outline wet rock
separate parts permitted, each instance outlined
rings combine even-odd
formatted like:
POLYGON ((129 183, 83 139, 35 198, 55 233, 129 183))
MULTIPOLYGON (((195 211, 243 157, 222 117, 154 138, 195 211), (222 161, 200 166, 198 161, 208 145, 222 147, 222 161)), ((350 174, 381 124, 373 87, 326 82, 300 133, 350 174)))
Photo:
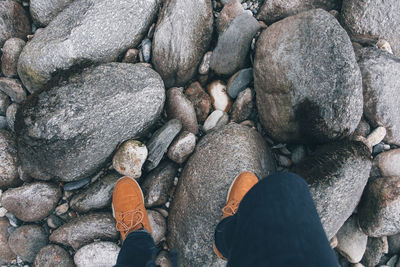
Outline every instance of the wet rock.
POLYGON ((398 111, 398 104, 400 100, 400 94, 397 93, 400 89, 400 85, 398 82, 398 78, 400 74, 400 59, 390 54, 375 48, 363 48, 361 52, 359 63, 363 79, 364 99, 364 114, 373 127, 383 126, 387 129, 387 134, 384 140, 389 143, 400 145, 400 118, 394 114, 398 111))
POLYGON ((144 62, 150 62, 151 56, 151 40, 147 38, 141 42, 142 49, 141 52, 142 53, 144 62))
POLYGON ((193 0, 189 1, 181 0, 171 0, 165 4, 159 16, 153 39, 153 56, 152 61, 155 68, 163 79, 167 88, 185 85, 196 73, 203 56, 207 50, 208 46, 210 42, 213 29, 213 19, 211 1, 205 0, 193 0))
POLYGON ((1 200, 2 205, 19 219, 26 222, 32 222, 39 221, 50 215, 55 208, 61 196, 61 190, 56 185, 43 182, 33 182, 35 183, 26 184, 20 187, 9 189, 3 193, 1 200))
POLYGON ((1 60, 1 69, 3 74, 7 77, 12 77, 17 75, 17 64, 19 56, 22 50, 25 45, 25 41, 21 39, 17 38, 9 38, 4 44, 3 48, 1 49, 2 53, 1 60))
POLYGON ((179 135, 171 145, 169 149, 167 154, 169 158, 177 163, 181 164, 186 161, 186 160, 189 156, 194 150, 196 145, 196 137, 193 133, 185 131, 179 135))
POLYGON ((24 101, 26 99, 27 95, 21 84, 17 79, 5 78, 0 78, 0 90, 11 98, 12 101, 16 103, 20 103, 24 101))
POLYGON ((349 31, 353 39, 365 42, 369 40, 375 41, 378 39, 386 39, 391 44, 395 55, 400 56, 400 35, 399 31, 400 25, 400 18, 397 11, 400 9, 400 2, 395 0, 385 1, 374 1, 352 0, 343 0, 342 8, 341 10, 342 20, 345 26, 349 31))
POLYGON ((260 25, 255 18, 247 13, 242 13, 234 19, 226 30, 219 36, 217 45, 213 52, 211 59, 210 67, 218 74, 229 75, 234 73, 244 67, 250 47, 251 42, 253 37, 260 28, 260 25))
POLYGON ((368 267, 372 267, 377 265, 383 255, 387 245, 387 241, 386 237, 380 238, 376 238, 370 237, 368 238, 367 247, 364 256, 361 262, 363 264, 368 267))
POLYGON ((41 227, 37 225, 24 225, 19 227, 10 235, 9 240, 9 245, 12 251, 17 255, 23 260, 32 263, 34 260, 36 255, 43 247, 47 245, 48 241, 48 236, 45 230, 41 227))
POLYGON ((364 234, 358 224, 358 219, 355 214, 348 219, 340 229, 337 234, 338 244, 336 248, 343 256, 347 258, 348 261, 352 263, 356 263, 360 262, 363 256, 367 246, 368 235, 364 234))
POLYGON ((118 149, 113 158, 113 167, 118 173, 134 178, 139 178, 141 175, 142 164, 143 165, 147 157, 148 153, 146 146, 139 141, 133 140, 128 140, 121 145, 118 149))
POLYGON ((254 65, 254 82, 260 119, 267 133, 275 140, 281 142, 294 142, 298 141, 323 142, 348 136, 355 130, 361 118, 363 112, 361 77, 350 40, 346 32, 334 17, 322 9, 316 9, 293 16, 273 24, 262 33, 257 43, 257 48, 254 65))
POLYGON ((378 237, 396 234, 400 232, 400 177, 386 177, 384 178, 379 178, 368 183, 358 208, 360 226, 366 234, 372 237, 378 237))
POLYGON ((229 80, 227 86, 227 91, 228 95, 232 98, 236 98, 240 92, 241 92, 247 88, 249 84, 253 81, 253 69, 251 68, 246 68, 248 69, 243 69, 234 74, 229 80))
POLYGON ((70 202, 71 208, 81 213, 85 213, 91 210, 96 210, 111 206, 111 201, 113 189, 116 183, 121 176, 116 173, 112 172, 99 179, 82 192, 78 194, 73 196, 70 202))
POLYGON ((56 243, 61 244, 65 246, 70 246, 76 250, 77 249, 98 239, 106 241, 115 241, 118 239, 119 235, 115 227, 115 221, 110 213, 94 213, 86 215, 73 219, 56 230, 50 235, 50 241, 56 243))
POLYGON ((3 47, 5 41, 11 38, 15 37, 23 39, 26 39, 26 37, 30 32, 30 24, 29 20, 25 11, 20 4, 14 1, 7 0, 0 2, 0 23, 1 27, 0 34, 0 47, 3 47))
POLYGON ((258 18, 264 21, 268 24, 271 24, 276 21, 296 14, 308 10, 318 8, 322 8, 328 11, 340 8, 340 1, 336 0, 307 0, 303 1, 295 0, 271 0, 269 1, 265 1, 259 12, 258 18))
POLYGON ((254 108, 253 97, 252 89, 248 88, 243 91, 239 93, 237 98, 232 107, 231 112, 231 120, 235 122, 239 123, 248 119, 250 116, 254 108))
POLYGON ((204 121, 203 130, 206 132, 208 132, 212 130, 215 130, 225 125, 229 122, 229 117, 227 113, 220 110, 214 110, 216 111, 212 112, 205 122, 204 121))
POLYGON ((137 61, 137 57, 139 53, 139 50, 135 49, 128 49, 124 56, 124 58, 122 60, 123 63, 135 63, 137 61))
POLYGON ((112 1, 104 0, 85 0, 83 1, 74 1, 66 8, 45 28, 26 45, 20 56, 18 64, 18 73, 23 83, 30 92, 37 91, 52 79, 79 68, 90 64, 115 61, 121 53, 132 47, 136 47, 146 33, 157 12, 158 0, 146 0, 134 1, 116 0, 112 1))
POLYGON ((167 94, 167 98, 166 109, 167 115, 169 119, 177 119, 181 121, 183 130, 191 132, 194 134, 198 134, 198 126, 196 114, 195 109, 191 101, 187 99, 183 92, 183 88, 175 88, 168 89, 167 94))
POLYGON ((61 247, 57 245, 47 245, 40 250, 36 256, 33 265, 33 267, 55 267, 53 266, 62 267, 74 267, 74 265, 73 261, 71 257, 67 251, 61 247))
POLYGON ((172 205, 168 219, 169 234, 168 239, 170 247, 177 248, 179 261, 182 266, 209 266, 224 265, 223 261, 219 260, 212 250, 212 246, 214 238, 214 229, 220 218, 222 208, 225 204, 227 191, 232 181, 240 172, 245 170, 254 172, 259 177, 263 177, 275 170, 275 165, 270 151, 267 147, 261 135, 256 131, 248 127, 232 123, 203 137, 197 146, 195 152, 186 164, 181 176, 172 205), (205 209, 204 203, 208 203, 205 209))
POLYGON ((378 177, 383 177, 396 176, 400 177, 400 167, 398 163, 400 162, 400 149, 394 149, 389 151, 381 153, 377 156, 374 158, 372 170, 371 175, 378 177))
POLYGON ((165 237, 167 228, 166 221, 166 220, 159 212, 151 210, 147 210, 151 227, 152 229, 152 234, 154 241, 156 245, 160 243, 165 237))
POLYGON ((163 83, 159 75, 152 69, 124 63, 111 63, 85 69, 81 74, 72 75, 66 82, 35 95, 23 104, 17 115, 19 153, 23 170, 31 176, 37 179, 47 179, 54 178, 64 181, 73 181, 85 178, 99 171, 116 147, 118 143, 134 136, 138 138, 145 135, 155 122, 159 119, 165 99, 163 83))
POLYGON ((169 146, 182 129, 182 125, 180 121, 176 119, 171 119, 173 120, 168 121, 165 125, 156 131, 152 136, 147 145, 149 151, 149 155, 147 159, 146 169, 149 171, 157 167, 164 155, 167 151, 169 146))
POLYGON ((77 181, 67 183, 63 186, 63 190, 66 191, 71 191, 79 189, 89 184, 91 179, 88 177, 86 178, 84 178, 77 181))
POLYGON ((60 218, 57 216, 52 214, 52 215, 49 216, 46 221, 48 226, 53 229, 57 229, 59 227, 64 224, 64 221, 60 218))
POLYGON ((90 244, 83 247, 77 251, 74 257, 74 261, 77 267, 98 266, 114 266, 117 260, 120 249, 115 243, 109 242, 95 242, 90 244))
POLYGON ((14 252, 10 249, 8 242, 9 237, 8 228, 10 227, 10 223, 8 222, 7 218, 0 218, 0 261, 10 262, 14 260, 15 260, 16 256, 14 252))
POLYGON ((31 0, 30 3, 29 10, 30 8, 30 13, 34 22, 36 26, 42 27, 46 27, 56 16, 59 13, 69 5, 74 0, 57 0, 49 2, 45 0, 31 0))
POLYGON ((202 87, 199 82, 194 82, 187 88, 185 92, 185 96, 191 101, 194 107, 196 114, 197 120, 200 124, 201 123, 205 121, 210 111, 211 101, 211 100, 210 96, 206 93, 202 87))
POLYGON ((18 167, 19 161, 17 156, 17 152, 15 140, 13 135, 9 132, 4 130, 0 130, 0 163, 1 161, 0 170, 0 189, 4 189, 10 187, 17 186, 21 181, 19 180, 18 167))
POLYGON ((319 147, 312 156, 305 159, 294 167, 292 171, 305 178, 310 187, 310 191, 314 201, 322 223, 326 233, 329 239, 333 237, 344 223, 351 215, 356 207, 361 197, 364 188, 368 180, 371 167, 371 155, 368 147, 363 142, 343 140, 335 142, 319 147))
POLYGON ((208 51, 210 52, 205 53, 203 58, 201 62, 199 67, 199 71, 198 71, 200 75, 204 75, 208 74, 210 67, 210 62, 212 54, 212 51, 208 51))
POLYGON ((244 13, 244 9, 239 0, 232 0, 227 3, 222 10, 219 15, 217 22, 217 29, 219 33, 221 33, 226 30, 235 17, 236 17, 240 14, 244 13))
POLYGON ((157 256, 155 262, 155 263, 161 267, 171 267, 173 266, 172 263, 169 253, 166 251, 161 251, 157 256))
POLYGON ((0 91, 0 115, 5 116, 3 115, 7 115, 6 114, 7 109, 11 102, 9 97, 5 94, 0 91))
POLYGON ((213 82, 208 86, 208 92, 211 98, 211 102, 214 109, 215 110, 220 110, 226 112, 228 112, 231 106, 231 101, 227 93, 226 86, 222 81, 218 80, 213 82))
POLYGON ((169 191, 172 185, 174 178, 177 174, 177 167, 171 162, 167 161, 162 163, 145 177, 144 181, 141 187, 143 191, 144 195, 144 199, 145 205, 148 208, 164 205, 168 201, 169 195, 169 191))

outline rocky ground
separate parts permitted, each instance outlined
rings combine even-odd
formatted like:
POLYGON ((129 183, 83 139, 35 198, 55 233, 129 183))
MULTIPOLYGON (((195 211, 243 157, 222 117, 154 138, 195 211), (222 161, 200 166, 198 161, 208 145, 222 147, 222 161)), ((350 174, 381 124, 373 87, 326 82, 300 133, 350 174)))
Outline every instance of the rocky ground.
POLYGON ((171 266, 169 250, 176 249, 181 266, 225 266, 212 252, 214 228, 219 220, 229 185, 238 173, 245 170, 254 172, 260 178, 276 171, 293 171, 303 176, 307 181, 326 232, 342 266, 400 266, 400 79, 400 2, 396 0, 378 1, 348 0, 243 0, 30 0, 0 0, 0 44, 2 48, 0 89, 0 266, 113 266, 121 246, 110 206, 113 187, 120 177, 127 175, 137 179, 142 186, 156 244, 161 249, 156 260, 162 266, 171 266))

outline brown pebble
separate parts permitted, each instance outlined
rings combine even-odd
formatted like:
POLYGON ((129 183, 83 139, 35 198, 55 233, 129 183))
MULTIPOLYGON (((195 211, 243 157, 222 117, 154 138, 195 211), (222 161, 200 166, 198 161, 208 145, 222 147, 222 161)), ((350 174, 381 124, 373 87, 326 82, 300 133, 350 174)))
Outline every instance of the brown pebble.
POLYGON ((194 82, 186 89, 185 93, 186 97, 191 101, 195 109, 196 115, 198 122, 203 123, 206 119, 210 111, 211 101, 211 100, 210 96, 206 93, 202 87, 199 82, 194 82))

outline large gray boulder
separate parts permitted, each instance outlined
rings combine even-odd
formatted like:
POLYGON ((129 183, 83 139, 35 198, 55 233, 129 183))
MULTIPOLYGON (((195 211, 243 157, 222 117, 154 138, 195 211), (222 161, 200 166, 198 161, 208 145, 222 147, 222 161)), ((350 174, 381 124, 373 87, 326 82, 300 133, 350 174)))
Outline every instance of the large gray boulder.
POLYGON ((4 47, 3 46, 6 40, 15 37, 26 40, 26 36, 30 33, 30 23, 26 13, 22 6, 15 1, 6 0, 4 1, 0 1, 0 47, 4 47))
POLYGON ((44 27, 48 25, 56 16, 59 13, 72 2, 74 1, 72 0, 55 0, 51 1, 43 0, 31 0, 30 3, 29 10, 30 8, 30 13, 35 24, 40 27, 44 27))
POLYGON ((353 39, 362 42, 368 42, 375 41, 378 39, 386 39, 390 44, 395 55, 400 56, 400 15, 399 17, 400 3, 398 0, 379 0, 375 1, 357 0, 343 0, 343 3, 341 12, 342 20, 345 26, 349 31, 353 39))
POLYGON ((165 90, 160 76, 152 69, 136 65, 121 63, 110 63, 94 67, 87 68, 79 74, 72 75, 64 82, 59 85, 34 95, 22 105, 17 114, 16 131, 18 138, 19 154, 24 172, 37 179, 46 180, 54 178, 64 181, 72 181, 87 177, 99 170, 119 143, 130 138, 143 136, 152 125, 159 119, 165 99, 165 90))
POLYGON ((268 24, 271 24, 278 20, 282 19, 286 17, 294 15, 301 12, 316 8, 321 8, 329 11, 333 9, 339 9, 341 0, 266 0, 258 13, 258 18, 264 21, 268 24))
POLYGON ((292 16, 273 24, 262 33, 257 43, 257 48, 254 65, 254 84, 257 96, 257 103, 261 122, 271 137, 281 142, 309 141, 318 142, 323 142, 348 136, 355 130, 361 118, 363 109, 362 82, 359 68, 356 61, 352 45, 346 32, 332 15, 321 9, 316 9, 292 16))
POLYGON ((18 74, 24 84, 31 93, 41 88, 55 76, 63 76, 66 72, 95 63, 110 62, 116 60, 120 54, 130 48, 137 46, 153 21, 158 9, 158 0, 140 0, 136 1, 126 0, 84 0, 73 2, 65 9, 45 28, 26 45, 20 56, 18 64, 18 74))
POLYGON ((309 185, 310 191, 312 196, 326 233, 329 239, 333 238, 340 228, 351 215, 356 207, 360 199, 368 180, 371 167, 371 154, 369 149, 363 142, 343 140, 332 143, 319 147, 313 155, 305 159, 294 167, 292 171, 303 177, 309 185))
POLYGON ((248 127, 232 123, 208 134, 199 142, 194 153, 187 162, 178 184, 168 219, 169 234, 168 239, 170 246, 178 250, 179 261, 182 266, 224 266, 224 262, 218 259, 212 248, 214 240, 214 230, 222 215, 222 209, 225 203, 229 187, 236 176, 243 171, 252 171, 261 179, 275 170, 275 164, 270 151, 260 134, 256 131, 248 127))
POLYGON ((384 126, 387 131, 385 141, 391 144, 400 145, 400 118, 398 115, 400 111, 400 84, 399 80, 400 72, 400 59, 388 53, 375 48, 365 48, 360 51, 359 64, 363 80, 364 102, 364 114, 373 127, 384 126))
POLYGON ((211 0, 169 0, 164 2, 164 7, 159 16, 153 40, 153 51, 152 61, 156 70, 162 76, 167 88, 175 86, 183 86, 187 82, 196 74, 197 68, 206 52, 211 39, 213 28, 213 17, 211 4, 211 0))

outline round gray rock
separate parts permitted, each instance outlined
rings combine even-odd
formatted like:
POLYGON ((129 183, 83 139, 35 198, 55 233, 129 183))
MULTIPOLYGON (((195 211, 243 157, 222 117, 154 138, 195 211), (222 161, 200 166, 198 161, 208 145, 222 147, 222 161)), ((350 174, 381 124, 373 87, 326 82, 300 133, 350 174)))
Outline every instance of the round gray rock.
POLYGON ((45 0, 31 0, 30 3, 29 10, 30 8, 30 13, 35 24, 40 27, 46 27, 56 16, 59 13, 67 6, 72 2, 74 1, 72 0, 54 0, 50 2, 45 0))
POLYGON ((13 135, 9 132, 4 130, 0 130, 0 163, 1 161, 0 170, 0 189, 4 189, 18 185, 21 181, 19 180, 18 167, 19 162, 17 154, 17 149, 15 139, 13 135))
POLYGON ((373 48, 365 48, 361 50, 359 58, 359 64, 363 78, 364 100, 364 114, 373 127, 384 126, 387 131, 385 141, 392 144, 400 145, 400 117, 396 115, 400 113, 400 84, 398 81, 400 74, 400 59, 386 52, 373 48))
POLYGON ((385 152, 381 153, 377 156, 374 158, 371 176, 385 177, 396 176, 400 177, 400 164, 399 166, 400 158, 400 149, 395 149, 385 152))
POLYGON ((186 164, 178 184, 168 219, 168 228, 169 232, 168 241, 170 246, 178 250, 179 261, 182 266, 225 266, 224 262, 218 259, 214 252, 212 247, 214 240, 214 230, 222 215, 222 209, 225 204, 227 192, 234 178, 242 171, 252 171, 261 179, 275 170, 275 164, 270 151, 260 134, 251 128, 233 123, 207 134, 198 144, 195 151, 186 164))
POLYGON ((292 142, 299 141, 304 142, 305 137, 314 142, 323 142, 348 136, 355 130, 362 116, 363 106, 362 85, 360 71, 356 61, 352 45, 346 32, 332 15, 321 9, 316 9, 292 16, 273 24, 263 32, 258 40, 254 66, 254 81, 260 118, 263 125, 271 137, 281 142, 292 142))
POLYGON ((66 246, 70 246, 76 250, 77 249, 98 239, 106 241, 114 241, 118 240, 119 234, 116 229, 115 225, 115 221, 111 213, 94 213, 75 218, 66 224, 63 225, 52 233, 49 238, 51 242, 57 243, 66 246))
POLYGON ((94 174, 100 169, 119 143, 134 136, 139 138, 147 132, 159 118, 163 108, 165 97, 165 92, 161 78, 155 71, 150 68, 123 63, 111 63, 85 69, 81 74, 73 75, 59 85, 35 95, 25 102, 17 113, 16 130, 18 137, 18 148, 23 170, 32 177, 44 180, 54 178, 64 181, 72 181, 82 179, 94 174))
POLYGON ((5 1, 0 1, 0 47, 3 47, 5 41, 13 37, 21 38, 22 39, 26 39, 26 37, 30 32, 30 23, 26 13, 22 6, 15 1, 7 0, 5 1))
POLYGON ((196 73, 203 56, 206 52, 211 39, 213 28, 213 17, 211 4, 211 0, 171 0, 166 2, 159 16, 153 39, 153 56, 152 61, 154 66, 158 73, 162 76, 167 88, 175 86, 182 86, 192 78, 196 73))
POLYGON ((109 242, 94 242, 94 243, 87 245, 83 247, 77 251, 74 257, 74 261, 77 267, 100 266, 108 267, 113 266, 116 264, 117 259, 120 249, 115 243, 109 242))
MULTIPOLYGON (((20 56, 18 64, 18 74, 27 89, 31 92, 37 91, 54 76, 62 76, 70 71, 89 64, 115 61, 119 55, 128 49, 138 45, 150 26, 158 9, 158 0, 140 0, 136 1, 124 0, 84 0, 82 1, 75 1, 66 8, 45 28, 26 45, 20 56)), ((52 5, 52 1, 47 4, 52 5)))
POLYGON ((33 265, 33 267, 73 267, 75 266, 73 261, 70 255, 66 250, 61 247, 57 245, 47 245, 40 250, 36 256, 33 265))
POLYGON ((47 245, 48 241, 48 236, 45 230, 41 226, 35 225, 24 225, 19 227, 10 235, 9 240, 9 245, 13 252, 19 256, 24 261, 32 263, 34 260, 36 255, 43 247, 47 245))
POLYGON ((11 227, 11 226, 7 218, 4 217, 0 217, 0 262, 2 261, 9 262, 14 261, 16 257, 15 253, 11 250, 8 243, 9 235, 8 228, 11 227))
POLYGON ((9 211, 15 215, 19 219, 26 222, 32 222, 39 221, 50 215, 52 213, 61 197, 61 191, 59 187, 53 184, 42 182, 33 182, 35 183, 26 184, 20 187, 9 189, 3 193, 1 200, 1 204, 9 211))

